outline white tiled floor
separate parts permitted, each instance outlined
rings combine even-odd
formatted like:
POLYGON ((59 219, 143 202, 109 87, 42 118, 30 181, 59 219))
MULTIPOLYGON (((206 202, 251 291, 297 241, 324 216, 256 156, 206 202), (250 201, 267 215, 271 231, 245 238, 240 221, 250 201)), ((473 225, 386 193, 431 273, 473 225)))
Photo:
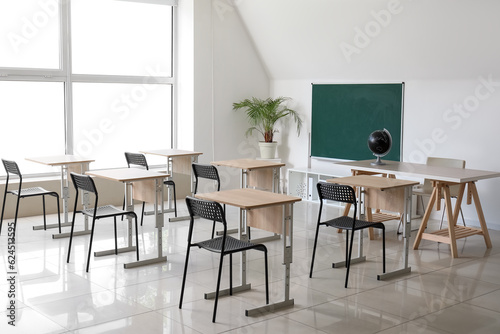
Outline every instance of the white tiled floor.
MULTIPOLYGON (((7 231, 5 223, 0 238, 0 328, 2 333, 291 333, 500 333, 500 231, 490 231, 494 248, 487 250, 481 236, 459 240, 460 258, 452 259, 447 245, 424 241, 418 251, 410 250, 411 273, 388 281, 376 281, 376 274, 381 272, 381 241, 365 241, 366 262, 352 266, 348 289, 344 288, 345 269, 331 269, 331 262, 343 259, 345 234, 339 234, 332 229, 323 228, 320 235, 313 278, 308 277, 318 204, 302 202, 295 205, 294 220, 294 256, 291 271, 290 295, 296 300, 293 307, 254 317, 245 317, 245 309, 265 303, 262 252, 249 252, 248 278, 253 287, 251 291, 220 298, 216 324, 211 323, 213 301, 204 299, 204 292, 214 290, 218 258, 206 252, 194 250, 191 257, 183 308, 178 308, 188 229, 188 222, 165 223, 163 252, 169 257, 167 263, 125 270, 122 263, 134 261, 134 254, 128 253, 91 259, 90 273, 84 272, 89 236, 75 237, 70 264, 66 263, 68 239, 52 239, 51 235, 57 231, 33 231, 32 226, 40 223, 41 216, 19 219, 15 253, 18 273, 13 288, 15 299, 9 296, 9 256, 7 248, 7 231), (15 301, 15 328, 8 324, 8 304, 15 301)), ((271 301, 279 301, 283 292, 283 271, 280 241, 266 242, 269 249, 271 301)), ((399 268, 402 262, 402 236, 396 234, 397 222, 387 222, 387 270, 399 268)), ((140 258, 154 257, 156 233, 151 216, 146 216, 144 226, 140 228, 140 258)), ((98 221, 93 251, 113 247, 112 219, 98 221)), ((119 243, 126 244, 125 223, 120 223, 119 243)), ((237 210, 228 209, 228 221, 236 226, 237 210)), ((222 283, 223 287, 228 285, 228 268, 226 260, 222 283)), ((238 281, 238 257, 233 278, 238 281)), ((264 233, 253 229, 253 238, 264 233)), ((208 233, 212 223, 207 223, 204 233, 208 233)), ((55 223, 56 217, 51 216, 50 221, 55 223)), ((187 212, 181 209, 180 216, 187 212)))

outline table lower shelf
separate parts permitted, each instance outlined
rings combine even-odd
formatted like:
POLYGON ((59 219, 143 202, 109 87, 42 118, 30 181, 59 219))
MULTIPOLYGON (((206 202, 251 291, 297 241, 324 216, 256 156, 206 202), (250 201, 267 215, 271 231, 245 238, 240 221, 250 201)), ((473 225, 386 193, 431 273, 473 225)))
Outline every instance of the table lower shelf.
MULTIPOLYGON (((450 237, 448 228, 443 229, 429 233, 422 233, 422 239, 427 240, 444 243, 451 244, 452 242, 450 237)), ((464 238, 475 235, 483 235, 483 231, 478 228, 469 227, 465 226, 454 226, 455 239, 459 239, 464 238)))
MULTIPOLYGON (((373 213, 372 214, 372 219, 369 221, 374 222, 383 222, 393 220, 400 220, 401 218, 401 216, 396 214, 392 214, 380 212, 375 212, 373 213)), ((366 219, 366 214, 365 217, 366 219)))

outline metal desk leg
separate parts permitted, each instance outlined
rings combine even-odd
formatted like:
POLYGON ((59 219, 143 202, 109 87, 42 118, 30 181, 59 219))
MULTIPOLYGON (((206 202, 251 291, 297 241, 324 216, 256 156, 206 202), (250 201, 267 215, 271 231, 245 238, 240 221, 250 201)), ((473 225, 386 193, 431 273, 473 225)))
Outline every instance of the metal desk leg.
MULTIPOLYGON (((68 201, 69 195, 68 182, 65 171, 66 166, 61 166, 61 197, 63 204, 63 220, 61 224, 61 227, 71 226, 71 223, 68 222, 68 201)), ((47 224, 46 229, 58 228, 60 224, 47 224)), ((43 230, 45 229, 43 225, 36 225, 38 226, 33 226, 33 230, 43 230)))
MULTIPOLYGON (((154 209, 155 217, 155 224, 158 231, 157 247, 158 251, 158 256, 154 258, 124 264, 124 269, 134 268, 146 265, 159 263, 167 261, 167 256, 163 256, 162 251, 163 240, 162 237, 162 229, 164 225, 164 218, 163 213, 164 209, 163 194, 164 185, 163 187, 163 179, 156 179, 156 183, 155 210, 154 209)), ((129 230, 129 235, 131 234, 131 230, 129 230)), ((129 240, 131 243, 131 238, 129 240)))
POLYGON ((282 237, 283 241, 283 265, 285 266, 284 273, 284 296, 282 301, 246 310, 244 315, 249 316, 259 315, 263 313, 271 312, 282 308, 289 307, 294 305, 294 299, 290 299, 289 293, 290 291, 290 265, 293 260, 293 204, 283 205, 283 212, 282 229, 283 233, 282 237), (289 225, 289 232, 288 234, 287 227, 289 225), (289 212, 287 216, 287 208, 289 212))
MULTIPOLYGON (((63 203, 64 222, 60 227, 71 226, 72 223, 68 221, 68 214, 69 210, 68 206, 69 194, 69 188, 68 165, 61 165, 61 191, 63 203)), ((88 227, 88 216, 84 216, 84 230, 80 231, 74 231, 73 236, 87 235, 91 232, 88 227)), ((82 203, 84 207, 87 207, 89 203, 89 196, 87 192, 82 192, 82 203)), ((65 233, 55 234, 51 235, 53 239, 65 238, 70 236, 70 231, 65 233)), ((89 163, 80 164, 81 168, 80 173, 83 174, 85 170, 88 170, 89 163)), ((57 224, 54 224, 54 227, 57 227, 57 224)), ((49 225, 46 226, 49 228, 49 225)))
MULTIPOLYGON (((190 219, 190 216, 188 214, 187 216, 169 217, 169 222, 174 222, 188 220, 190 219)), ((195 179, 192 170, 191 171, 191 195, 193 195, 194 191, 195 183, 195 179)), ((194 155, 192 156, 191 157, 191 162, 193 163, 197 163, 198 161, 198 155, 194 155)), ((173 164, 173 159, 172 162, 173 164)))
POLYGON ((377 275, 377 280, 383 280, 387 279, 407 273, 411 273, 411 267, 408 265, 409 247, 411 232, 411 219, 412 197, 412 187, 410 186, 405 188, 404 194, 405 198, 404 221, 404 230, 403 234, 404 242, 404 264, 403 268, 390 272, 382 274, 377 275))

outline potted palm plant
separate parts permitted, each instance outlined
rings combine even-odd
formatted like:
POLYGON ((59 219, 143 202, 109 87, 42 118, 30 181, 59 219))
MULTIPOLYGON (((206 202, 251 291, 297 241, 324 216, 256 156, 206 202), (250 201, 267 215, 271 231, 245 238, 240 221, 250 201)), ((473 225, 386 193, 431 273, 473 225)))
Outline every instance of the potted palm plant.
POLYGON ((300 131, 302 124, 302 120, 297 112, 287 107, 285 102, 291 99, 287 97, 282 97, 262 99, 254 97, 239 102, 233 103, 233 110, 244 110, 250 123, 251 127, 247 129, 246 136, 251 135, 254 130, 262 134, 264 141, 259 142, 261 153, 261 158, 270 159, 275 158, 276 147, 277 143, 273 141, 273 137, 274 133, 279 131, 274 127, 278 121, 283 118, 292 117, 296 124, 297 135, 300 135, 300 131))

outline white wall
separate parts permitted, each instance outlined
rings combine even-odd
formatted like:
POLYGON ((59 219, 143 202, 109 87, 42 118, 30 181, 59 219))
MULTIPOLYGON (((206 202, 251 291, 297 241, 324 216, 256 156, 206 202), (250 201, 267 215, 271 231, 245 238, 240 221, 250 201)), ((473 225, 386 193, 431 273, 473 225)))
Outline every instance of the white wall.
MULTIPOLYGON (((424 162, 427 156, 435 156, 466 159, 468 168, 500 171, 500 159, 497 155, 496 133, 498 128, 500 103, 500 45, 497 41, 500 30, 500 20, 496 17, 500 11, 500 2, 492 0, 422 0, 418 1, 336 0, 242 0, 237 2, 240 14, 270 74, 272 96, 288 96, 293 97, 296 109, 304 114, 306 128, 298 139, 295 134, 282 131, 279 155, 287 161, 287 167, 307 166, 308 140, 311 112, 311 83, 390 82, 406 82, 403 149, 403 161, 424 162)), ((496 198, 500 184, 500 178, 477 182, 486 219, 490 227, 500 229, 500 210, 496 198)), ((330 168, 333 173, 349 173, 336 169, 331 163, 312 159, 312 167, 330 168)), ((477 223, 477 216, 473 207, 464 207, 467 220, 477 223)))
MULTIPOLYGON (((232 103, 251 96, 268 97, 270 92, 270 83, 268 74, 243 24, 233 1, 223 0, 180 0, 178 9, 180 24, 179 39, 187 39, 179 42, 187 44, 181 50, 178 58, 179 66, 179 88, 183 94, 179 96, 179 118, 178 129, 179 143, 189 143, 191 135, 194 147, 187 147, 204 153, 199 158, 200 163, 208 163, 214 161, 258 156, 256 138, 246 138, 245 134, 248 124, 243 113, 237 113, 232 110, 232 103), (189 115, 193 117, 193 132, 190 134, 189 115)), ((223 188, 239 187, 239 170, 221 168, 219 172, 223 188)))

